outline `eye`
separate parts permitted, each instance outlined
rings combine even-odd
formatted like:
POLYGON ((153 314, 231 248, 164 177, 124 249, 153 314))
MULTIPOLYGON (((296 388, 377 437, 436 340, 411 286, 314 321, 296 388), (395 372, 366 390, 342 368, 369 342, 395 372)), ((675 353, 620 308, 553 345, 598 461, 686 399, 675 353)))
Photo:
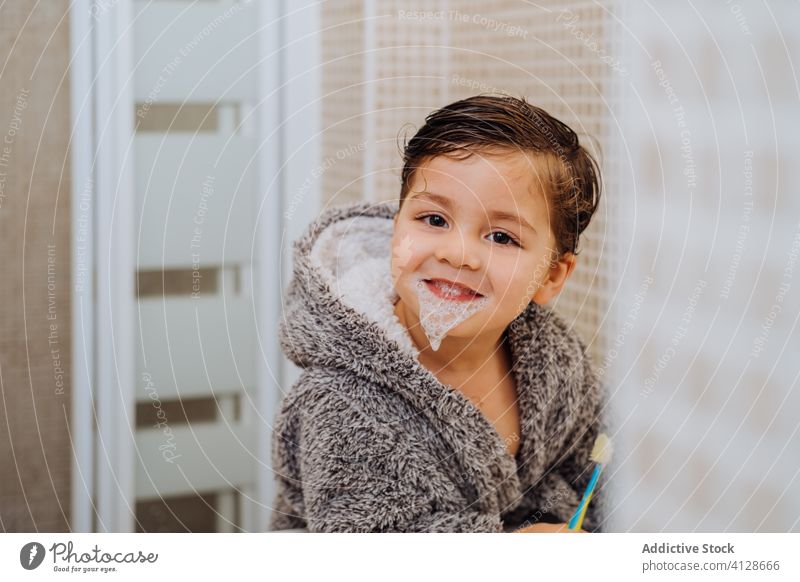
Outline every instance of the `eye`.
MULTIPOLYGON (((441 220, 445 225, 447 223, 446 222, 443 217, 437 214, 429 214, 418 217, 417 220, 420 220, 425 221, 429 218, 437 219, 441 220)), ((432 224, 429 222, 425 222, 430 226, 436 226, 434 227, 442 226, 439 224, 432 224)))
MULTIPOLYGON (((447 224, 443 217, 437 214, 426 214, 416 218, 416 220, 425 221, 430 226, 441 228, 447 224), (439 223, 435 223, 427 222, 428 219, 432 219, 436 221, 442 221, 439 223)), ((500 235, 500 240, 496 239, 492 241, 504 246, 508 246, 510 244, 521 247, 520 243, 512 236, 502 231, 495 231, 489 236, 500 235)))
POLYGON ((490 236, 500 235, 502 237, 500 241, 496 239, 493 241, 504 246, 508 246, 508 242, 501 242, 504 240, 508 240, 512 245, 520 246, 519 242, 515 238, 508 234, 504 232, 500 231, 496 231, 492 233, 491 232, 490 236))

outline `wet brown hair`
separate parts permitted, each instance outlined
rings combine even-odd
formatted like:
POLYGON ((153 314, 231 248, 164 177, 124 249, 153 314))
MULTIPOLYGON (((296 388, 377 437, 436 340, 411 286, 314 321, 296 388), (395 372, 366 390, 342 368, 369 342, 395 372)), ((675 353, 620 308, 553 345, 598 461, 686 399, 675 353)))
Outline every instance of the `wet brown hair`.
POLYGON ((400 206, 409 193, 414 171, 434 157, 444 155, 458 159, 465 159, 476 153, 532 152, 540 168, 551 211, 551 228, 554 232, 558 256, 568 252, 578 254, 579 235, 586 229, 599 204, 601 185, 599 167, 594 158, 579 143, 577 134, 568 126, 541 109, 520 98, 507 95, 490 95, 482 94, 455 102, 429 114, 424 124, 404 147, 400 206))

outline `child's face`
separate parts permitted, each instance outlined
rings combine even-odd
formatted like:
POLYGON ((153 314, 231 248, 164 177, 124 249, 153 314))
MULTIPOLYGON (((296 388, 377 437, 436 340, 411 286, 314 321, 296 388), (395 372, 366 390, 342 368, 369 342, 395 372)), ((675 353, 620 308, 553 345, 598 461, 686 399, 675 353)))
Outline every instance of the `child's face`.
POLYGON ((488 307, 453 329, 449 335, 460 337, 471 337, 479 333, 502 330, 524 310, 531 300, 544 304, 559 292, 575 263, 572 254, 556 261, 555 239, 550 227, 549 207, 532 158, 521 153, 511 152, 500 155, 474 154, 463 161, 440 155, 428 161, 414 172, 410 190, 394 220, 392 272, 396 290, 403 304, 419 317, 419 304, 415 287, 415 278, 439 278, 461 283, 489 298, 488 307), (493 213, 506 213, 509 217, 493 216, 493 213))

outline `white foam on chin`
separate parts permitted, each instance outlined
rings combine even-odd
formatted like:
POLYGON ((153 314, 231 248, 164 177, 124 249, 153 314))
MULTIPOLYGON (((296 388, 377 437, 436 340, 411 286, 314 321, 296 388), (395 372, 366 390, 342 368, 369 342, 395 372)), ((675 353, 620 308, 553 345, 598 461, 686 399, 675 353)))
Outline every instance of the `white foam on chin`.
POLYGON ((439 349, 442 340, 447 333, 489 305, 489 298, 485 296, 475 298, 468 301, 451 300, 440 297, 431 291, 424 279, 419 278, 415 283, 420 309, 419 318, 430 344, 431 349, 435 351, 439 349))

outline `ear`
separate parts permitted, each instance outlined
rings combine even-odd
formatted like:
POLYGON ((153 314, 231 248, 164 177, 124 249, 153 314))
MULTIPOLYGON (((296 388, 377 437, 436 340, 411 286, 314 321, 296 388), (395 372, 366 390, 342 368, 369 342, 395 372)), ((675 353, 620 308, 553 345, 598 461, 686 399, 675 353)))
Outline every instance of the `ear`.
POLYGON ((550 268, 546 278, 534 295, 533 299, 537 304, 544 305, 554 298, 561 290, 577 264, 577 258, 573 253, 567 252, 554 262, 550 268))

